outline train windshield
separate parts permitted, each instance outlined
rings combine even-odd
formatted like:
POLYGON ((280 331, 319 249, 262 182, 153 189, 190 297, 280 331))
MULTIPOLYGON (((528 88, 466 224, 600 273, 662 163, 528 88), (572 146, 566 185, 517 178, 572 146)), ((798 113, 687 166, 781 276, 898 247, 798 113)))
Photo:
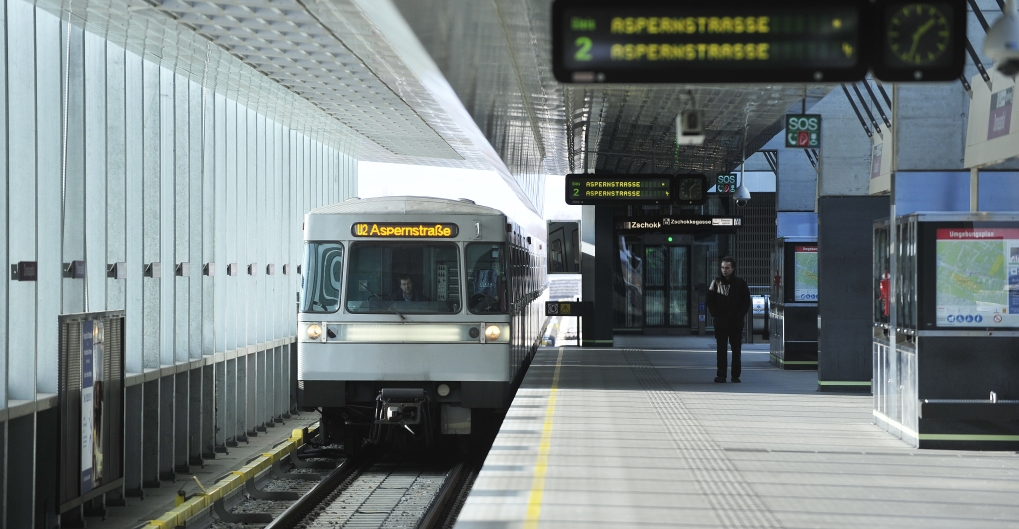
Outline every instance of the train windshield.
POLYGON ((505 253, 505 248, 504 244, 477 243, 468 245, 466 249, 467 289, 468 309, 474 314, 503 313, 507 312, 505 253))
POLYGON ((312 312, 329 313, 337 311, 340 304, 340 288, 342 284, 342 267, 343 247, 338 243, 319 243, 311 242, 306 244, 305 260, 303 268, 301 301, 303 312, 312 312))
POLYGON ((352 246, 350 257, 347 296, 347 310, 356 313, 427 313, 436 314, 460 312, 461 304, 460 261, 458 247, 452 243, 423 244, 419 243, 359 243, 352 246))

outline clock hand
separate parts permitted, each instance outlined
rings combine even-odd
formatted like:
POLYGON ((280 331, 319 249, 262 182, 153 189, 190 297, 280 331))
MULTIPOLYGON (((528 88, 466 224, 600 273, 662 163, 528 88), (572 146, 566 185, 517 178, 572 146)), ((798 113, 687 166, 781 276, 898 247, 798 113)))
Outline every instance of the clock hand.
POLYGON ((914 33, 913 38, 913 43, 908 54, 907 55, 911 57, 915 55, 916 47, 917 49, 920 38, 935 24, 935 19, 931 19, 923 25, 914 33))

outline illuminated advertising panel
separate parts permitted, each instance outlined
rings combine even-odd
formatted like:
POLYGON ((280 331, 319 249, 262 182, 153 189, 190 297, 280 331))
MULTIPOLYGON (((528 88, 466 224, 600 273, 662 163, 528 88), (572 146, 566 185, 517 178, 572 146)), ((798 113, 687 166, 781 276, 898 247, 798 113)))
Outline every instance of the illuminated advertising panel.
POLYGON ((813 302, 818 301, 818 247, 814 245, 797 245, 794 249, 794 301, 813 302))
POLYGON ((936 232, 936 324, 940 327, 1019 327, 1019 228, 938 228, 936 232))
POLYGON ((365 238, 455 238, 458 234, 458 225, 450 223, 429 224, 417 223, 394 223, 374 222, 352 223, 351 232, 354 237, 365 238))

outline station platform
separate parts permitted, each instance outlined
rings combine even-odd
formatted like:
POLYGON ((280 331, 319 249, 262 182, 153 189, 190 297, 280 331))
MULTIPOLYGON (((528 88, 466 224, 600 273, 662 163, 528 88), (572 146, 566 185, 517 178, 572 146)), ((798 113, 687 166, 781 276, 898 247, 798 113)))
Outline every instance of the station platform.
POLYGON ((1012 452, 968 452, 913 449, 873 424, 870 395, 818 393, 816 372, 780 370, 769 363, 768 345, 744 345, 742 383, 714 383, 715 358, 713 337, 616 337, 616 349, 541 348, 535 357, 457 522, 458 529, 610 527, 842 527, 1005 528, 1019 524, 1019 455, 1012 452))

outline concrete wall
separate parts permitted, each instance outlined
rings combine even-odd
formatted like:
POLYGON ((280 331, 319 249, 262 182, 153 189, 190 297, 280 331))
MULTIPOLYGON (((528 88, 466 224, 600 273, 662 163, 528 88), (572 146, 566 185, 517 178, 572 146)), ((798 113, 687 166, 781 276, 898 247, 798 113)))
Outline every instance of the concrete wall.
MULTIPOLYGON (((817 172, 802 149, 788 149, 784 147, 784 139, 785 135, 784 129, 765 145, 761 150, 778 150, 776 211, 813 211, 817 192, 817 172)), ((824 141, 824 124, 822 124, 822 146, 824 141)))
MULTIPOLYGON (((849 195, 866 195, 869 190, 871 154, 871 140, 866 134, 841 87, 836 87, 810 111, 823 115, 822 145, 818 170, 818 196, 849 195)), ((880 123, 883 131, 884 124, 880 123)))
MULTIPOLYGON (((54 405, 57 388, 57 317, 61 313, 126 310, 127 434, 127 493, 154 484, 228 444, 257 433, 289 410, 289 348, 295 329, 294 297, 301 281, 295 270, 302 257, 301 219, 308 209, 347 198, 356 193, 356 159, 343 147, 284 126, 165 67, 144 59, 20 0, 10 0, 0 30, 0 98, 0 150, 6 163, 0 165, 0 219, 7 237, 0 250, 4 262, 38 261, 38 282, 0 280, 0 431, 5 431, 5 457, 20 458, 49 432, 37 431, 33 417, 54 405), (64 278, 63 263, 84 260, 88 270, 85 279, 64 278), (107 278, 107 264, 126 262, 127 279, 107 278), (144 267, 153 263, 161 264, 161 278, 144 277, 144 267), (180 262, 190 265, 189 276, 174 275, 180 262), (202 268, 213 262, 216 275, 203 277, 202 268), (227 276, 229 263, 237 263, 240 275, 227 276), (274 264, 274 275, 267 275, 267 264, 274 264)), ((50 499, 34 497, 35 472, 13 472, 6 463, 0 473, 6 527, 29 527, 42 522, 30 506, 50 499)))

